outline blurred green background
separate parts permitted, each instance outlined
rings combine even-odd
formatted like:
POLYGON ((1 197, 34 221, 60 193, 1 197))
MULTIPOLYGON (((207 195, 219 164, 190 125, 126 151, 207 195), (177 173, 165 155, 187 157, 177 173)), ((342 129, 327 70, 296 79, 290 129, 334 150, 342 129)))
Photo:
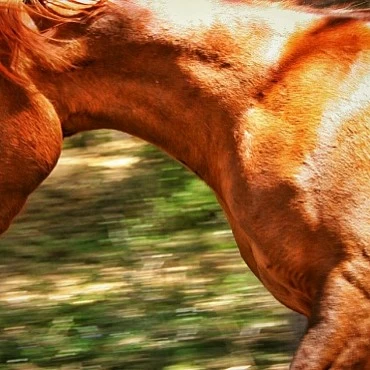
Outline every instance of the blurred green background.
POLYGON ((104 132, 86 133, 67 140, 63 155, 54 173, 31 197, 24 212, 1 240, 0 284, 0 369, 87 369, 190 370, 213 369, 287 369, 299 334, 294 328, 300 326, 299 319, 273 299, 250 272, 242 260, 222 212, 210 190, 181 166, 152 147, 122 134, 104 132))
MULTIPOLYGON (((248 269, 242 260, 221 210, 210 190, 177 163, 147 144, 122 134, 102 131, 98 133, 83 133, 66 141, 64 153, 55 171, 30 199, 22 215, 0 241, 0 370, 74 369, 141 370, 255 370, 259 369, 286 370, 304 326, 304 320, 275 301, 248 269)), ((369 8, 369 1, 353 2, 346 0, 297 0, 297 4, 332 6, 344 3, 354 7, 369 8)))

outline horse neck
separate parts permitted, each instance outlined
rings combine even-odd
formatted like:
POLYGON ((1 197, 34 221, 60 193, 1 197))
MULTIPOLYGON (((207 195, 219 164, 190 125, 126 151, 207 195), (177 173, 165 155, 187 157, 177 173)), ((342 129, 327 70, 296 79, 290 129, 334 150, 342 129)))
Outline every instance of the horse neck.
POLYGON ((308 16, 289 18, 290 12, 280 15, 274 7, 264 12, 260 9, 234 4, 221 5, 216 1, 208 0, 181 2, 140 0, 135 3, 119 2, 93 25, 87 34, 89 53, 94 62, 73 73, 55 76, 43 76, 43 88, 51 99, 57 102, 64 131, 72 132, 101 128, 112 128, 132 134, 158 146, 183 163, 202 178, 219 193, 222 180, 218 176, 228 170, 238 149, 235 142, 239 126, 244 123, 242 117, 267 79, 272 68, 280 56, 282 47, 293 33, 306 22, 310 21, 308 16), (285 23, 284 28, 279 27, 282 18, 285 23))

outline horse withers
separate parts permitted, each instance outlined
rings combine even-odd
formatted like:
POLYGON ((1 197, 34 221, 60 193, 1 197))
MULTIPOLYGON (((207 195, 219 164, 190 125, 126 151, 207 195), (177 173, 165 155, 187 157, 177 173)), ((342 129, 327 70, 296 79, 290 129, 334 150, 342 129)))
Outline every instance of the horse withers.
POLYGON ((213 189, 228 219, 243 258, 254 273, 280 302, 309 318, 309 326, 291 366, 293 370, 370 369, 370 114, 370 32, 368 11, 334 10, 316 10, 285 4, 252 3, 228 0, 151 0, 53 1, 29 0, 26 4, 15 0, 0 5, 0 92, 2 99, 0 134, 0 230, 5 231, 30 194, 51 171, 60 155, 62 137, 86 130, 105 128, 124 131, 154 144, 188 167, 213 189))

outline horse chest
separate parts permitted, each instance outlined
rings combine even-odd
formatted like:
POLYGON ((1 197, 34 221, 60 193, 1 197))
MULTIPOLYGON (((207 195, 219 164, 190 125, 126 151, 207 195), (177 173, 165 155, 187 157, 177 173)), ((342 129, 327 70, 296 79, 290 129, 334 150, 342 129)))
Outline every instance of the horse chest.
POLYGON ((284 304, 293 309, 309 316, 313 299, 323 278, 333 262, 333 250, 335 242, 325 229, 320 227, 315 230, 310 227, 299 208, 293 205, 298 198, 295 189, 281 182, 279 186, 268 188, 248 186, 241 182, 236 182, 226 197, 223 205, 231 226, 242 257, 252 270, 275 297, 284 304))
MULTIPOLYGON (((250 236, 254 234, 256 225, 250 223, 246 226, 240 223, 235 224, 231 224, 241 255, 245 261, 266 287, 277 299, 289 307, 309 316, 311 299, 314 294, 314 289, 310 285, 309 279, 312 275, 313 264, 307 259, 306 264, 304 260, 304 254, 301 255, 302 245, 293 245, 289 240, 293 241, 292 235, 287 235, 287 230, 281 229, 276 225, 266 225, 266 229, 275 228, 280 230, 280 237, 272 241, 266 234, 270 231, 263 232, 254 237, 250 236)), ((301 238, 297 235, 297 241, 301 238)))

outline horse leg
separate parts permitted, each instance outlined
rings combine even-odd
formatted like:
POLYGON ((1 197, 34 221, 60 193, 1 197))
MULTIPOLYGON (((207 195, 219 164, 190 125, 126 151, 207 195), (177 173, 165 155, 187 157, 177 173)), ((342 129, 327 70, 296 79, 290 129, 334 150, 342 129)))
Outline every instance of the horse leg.
POLYGON ((370 262, 368 255, 365 251, 362 256, 351 262, 347 262, 331 273, 323 288, 307 332, 303 339, 291 366, 291 370, 370 370, 370 282, 369 278, 370 262))

